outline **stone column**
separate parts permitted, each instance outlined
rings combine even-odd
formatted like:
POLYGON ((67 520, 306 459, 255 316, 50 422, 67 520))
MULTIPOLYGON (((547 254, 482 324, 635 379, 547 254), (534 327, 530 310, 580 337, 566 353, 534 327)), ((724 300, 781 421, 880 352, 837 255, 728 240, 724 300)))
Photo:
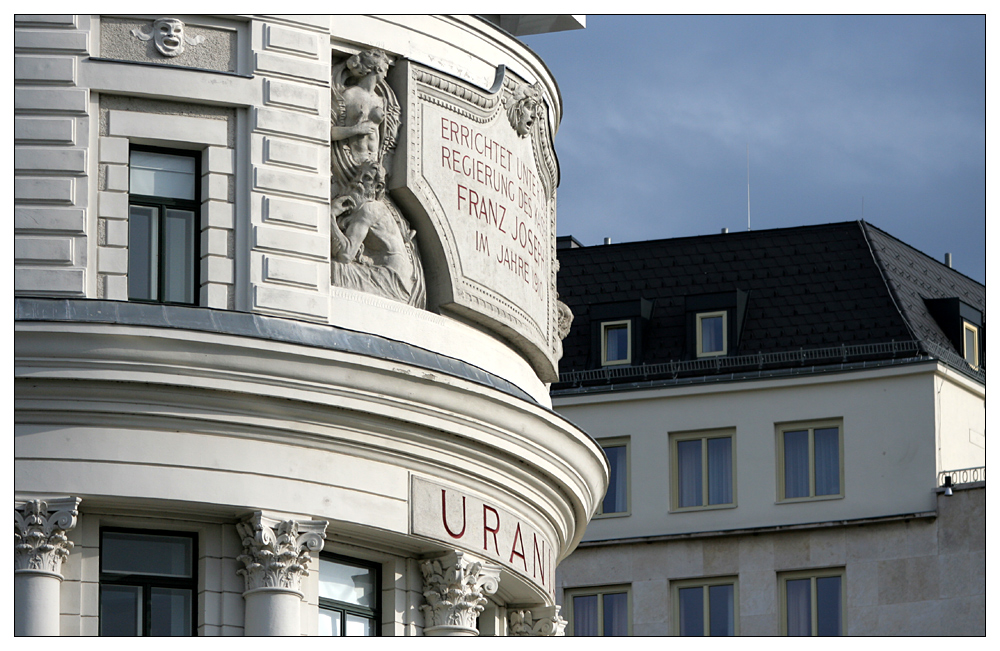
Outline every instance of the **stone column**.
POLYGON ((77 524, 79 498, 67 497, 49 500, 15 501, 14 528, 15 557, 14 562, 14 635, 19 636, 58 636, 60 632, 60 586, 62 581, 61 566, 73 546, 65 534, 77 524))
POLYGON ((308 575, 310 552, 322 550, 327 522, 312 520, 282 520, 267 516, 259 511, 236 525, 244 547, 244 553, 237 558, 247 566, 237 572, 245 577, 245 614, 244 635, 249 636, 298 636, 300 632, 300 604, 304 596, 300 590, 301 578, 308 575))
POLYGON ((464 553, 456 550, 438 558, 425 561, 421 564, 424 588, 423 593, 427 603, 420 607, 425 615, 424 636, 477 636, 476 618, 483 610, 487 602, 485 594, 494 594, 499 586, 500 567, 466 559, 464 553))
POLYGON ((564 636, 567 623, 559 614, 561 608, 558 604, 549 606, 535 606, 528 609, 515 609, 510 611, 509 618, 509 631, 512 636, 564 636))

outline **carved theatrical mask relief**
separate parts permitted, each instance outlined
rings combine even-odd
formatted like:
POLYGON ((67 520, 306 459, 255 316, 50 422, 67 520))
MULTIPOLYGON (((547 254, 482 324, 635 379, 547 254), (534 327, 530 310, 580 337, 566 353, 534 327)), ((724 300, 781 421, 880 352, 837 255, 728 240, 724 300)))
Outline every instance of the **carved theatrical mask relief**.
POLYGON ((542 90, 540 85, 537 81, 534 85, 522 85, 517 88, 512 96, 506 100, 507 114, 511 125, 520 137, 525 137, 530 131, 536 120, 540 118, 543 113, 542 102, 542 90))
POLYGON ((387 72, 393 62, 384 51, 373 49, 360 52, 334 65, 332 70, 331 139, 331 282, 335 286, 371 293, 423 309, 426 305, 426 291, 423 270, 414 231, 393 201, 385 193, 387 168, 397 140, 401 111, 394 92, 386 81, 387 72))
POLYGON ((154 40, 154 44, 158 52, 165 57, 176 57, 185 51, 185 43, 189 45, 196 45, 205 41, 203 36, 188 37, 184 33, 184 23, 178 19, 174 18, 161 17, 153 21, 150 32, 145 32, 140 28, 133 29, 132 33, 142 41, 154 40))

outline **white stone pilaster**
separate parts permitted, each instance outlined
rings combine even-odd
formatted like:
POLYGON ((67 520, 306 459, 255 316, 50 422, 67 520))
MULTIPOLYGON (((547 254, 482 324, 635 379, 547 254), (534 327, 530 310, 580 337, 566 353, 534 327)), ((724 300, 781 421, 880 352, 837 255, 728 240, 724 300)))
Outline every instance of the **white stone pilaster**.
POLYGON ((310 552, 322 549, 327 522, 312 520, 280 520, 258 511, 236 526, 244 547, 244 553, 237 558, 246 566, 237 572, 245 578, 245 618, 244 633, 248 636, 296 636, 300 634, 301 577, 308 575, 310 552))
POLYGON ((423 592, 426 602, 421 608, 425 615, 424 636, 475 636, 479 633, 475 626, 477 616, 483 611, 487 601, 485 595, 495 593, 499 586, 500 567, 478 561, 469 561, 463 552, 456 550, 441 557, 424 561, 421 565, 423 577, 423 592))
POLYGON ((47 636, 60 635, 60 586, 63 578, 61 572, 63 560, 68 556, 73 544, 65 534, 77 524, 79 498, 68 497, 49 500, 15 501, 14 522, 14 602, 14 634, 20 636, 47 636))

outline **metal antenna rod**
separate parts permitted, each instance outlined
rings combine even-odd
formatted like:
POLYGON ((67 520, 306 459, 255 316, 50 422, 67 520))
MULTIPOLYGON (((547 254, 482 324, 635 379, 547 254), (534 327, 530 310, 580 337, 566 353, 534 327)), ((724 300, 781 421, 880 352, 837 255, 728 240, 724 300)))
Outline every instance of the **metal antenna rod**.
POLYGON ((752 230, 751 229, 751 223, 750 200, 750 170, 749 147, 749 143, 747 143, 747 200, 748 222, 748 231, 752 230))

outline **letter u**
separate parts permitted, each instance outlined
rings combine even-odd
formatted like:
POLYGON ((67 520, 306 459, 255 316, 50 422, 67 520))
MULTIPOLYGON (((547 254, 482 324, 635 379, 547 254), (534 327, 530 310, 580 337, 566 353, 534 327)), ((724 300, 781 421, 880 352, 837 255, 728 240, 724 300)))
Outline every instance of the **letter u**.
POLYGON ((463 538, 466 528, 466 496, 462 497, 463 524, 460 532, 456 534, 452 531, 447 522, 446 507, 447 503, 446 498, 446 490, 442 488, 442 519, 445 529, 450 536, 457 539, 463 538))

